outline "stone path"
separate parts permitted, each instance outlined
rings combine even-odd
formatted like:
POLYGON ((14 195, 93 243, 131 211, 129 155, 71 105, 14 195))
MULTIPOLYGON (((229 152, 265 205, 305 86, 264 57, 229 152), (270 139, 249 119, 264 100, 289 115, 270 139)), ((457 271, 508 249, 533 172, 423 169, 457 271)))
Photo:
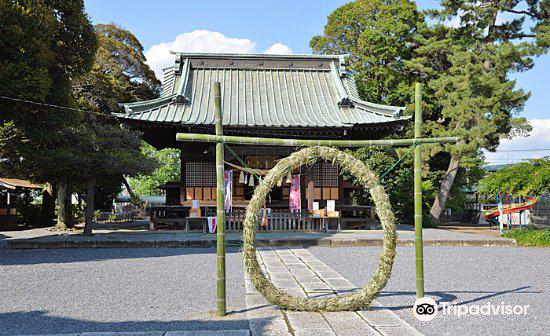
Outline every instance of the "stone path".
MULTIPOLYGON (((355 312, 332 312, 322 313, 283 311, 269 304, 262 295, 258 293, 249 279, 245 276, 247 313, 250 327, 251 335, 291 335, 298 336, 313 335, 317 336, 332 335, 345 336, 350 335, 390 335, 394 336, 423 335, 401 319, 393 312, 382 307, 378 302, 374 301, 370 310, 355 312)), ((258 258, 263 271, 267 274, 274 285, 295 296, 308 297, 333 296, 343 292, 347 292, 355 288, 349 281, 303 248, 267 247, 258 248, 258 258)))
MULTIPOLYGON (((0 248, 5 247, 15 249, 46 248, 103 248, 188 247, 216 247, 216 234, 191 233, 187 234, 182 231, 152 231, 137 230, 132 231, 116 230, 94 230, 94 236, 84 236, 78 232, 71 231, 60 233, 47 228, 41 228, 22 231, 12 231, 0 232, 0 248)), ((379 230, 345 230, 336 233, 314 232, 258 232, 256 239, 257 246, 329 246, 333 247, 352 246, 382 246, 383 232, 379 230)), ((512 239, 480 234, 465 233, 439 229, 423 229, 423 241, 425 246, 517 246, 516 241, 512 239)), ((397 230, 398 235, 397 246, 414 246, 414 228, 410 226, 400 225, 397 230)), ((242 232, 228 232, 226 239, 228 245, 240 246, 242 242, 242 232)))

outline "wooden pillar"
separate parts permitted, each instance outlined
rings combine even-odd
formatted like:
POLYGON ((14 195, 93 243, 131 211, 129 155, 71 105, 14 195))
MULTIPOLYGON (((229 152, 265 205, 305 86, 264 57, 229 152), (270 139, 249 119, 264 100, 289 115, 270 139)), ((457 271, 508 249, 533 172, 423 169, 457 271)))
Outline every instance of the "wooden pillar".
POLYGON ((314 179, 314 174, 313 165, 309 167, 308 172, 308 180, 306 192, 306 197, 308 204, 308 210, 312 210, 313 209, 314 197, 314 190, 315 186, 314 179))
POLYGON ((186 163, 184 149, 184 148, 183 144, 180 148, 180 204, 183 205, 183 204, 186 200, 186 194, 187 196, 186 187, 186 163))

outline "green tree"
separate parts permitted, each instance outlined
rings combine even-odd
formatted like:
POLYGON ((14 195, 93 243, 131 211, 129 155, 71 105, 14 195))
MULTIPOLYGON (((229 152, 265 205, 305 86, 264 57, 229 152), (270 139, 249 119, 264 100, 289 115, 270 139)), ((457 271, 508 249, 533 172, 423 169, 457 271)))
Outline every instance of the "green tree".
POLYGON ((537 53, 545 53, 550 44, 550 3, 546 0, 514 0, 510 1, 492 0, 477 1, 473 0, 442 0, 440 9, 427 11, 431 16, 444 20, 457 20, 461 34, 488 42, 503 42, 522 41, 530 48, 534 48, 537 53))
POLYGON ((118 103, 152 99, 158 97, 160 90, 160 81, 155 77, 154 73, 147 64, 143 51, 143 47, 135 36, 129 31, 114 24, 96 24, 95 29, 99 43, 91 70, 73 81, 73 93, 82 108, 92 109, 106 114, 119 109, 118 103))
POLYGON ((516 196, 539 196, 550 191, 550 157, 538 159, 534 159, 503 168, 495 172, 490 173, 480 181, 478 193, 485 194, 489 194, 504 193, 516 196))
POLYGON ((417 10, 416 4, 412 1, 406 0, 358 0, 346 4, 336 9, 328 18, 323 35, 313 37, 309 44, 315 53, 334 54, 349 54, 350 67, 356 76, 358 90, 363 98, 369 101, 394 105, 404 105, 410 103, 412 96, 410 86, 415 80, 407 70, 404 61, 412 57, 414 39, 419 30, 425 25, 423 14, 417 10))
POLYGON ((88 121, 85 125, 77 130, 78 142, 73 144, 72 154, 79 158, 79 173, 72 176, 75 181, 84 181, 86 188, 86 205, 84 234, 92 234, 92 225, 94 210, 96 181, 101 180, 120 182, 122 177, 126 174, 131 176, 140 173, 150 172, 154 167, 154 161, 141 154, 140 148, 141 140, 138 134, 134 131, 117 127, 111 124, 88 121))
POLYGON ((516 82, 509 77, 510 73, 529 70, 533 65, 532 57, 547 51, 548 11, 539 6, 538 2, 464 1, 442 1, 442 10, 430 11, 432 15, 442 20, 459 20, 459 27, 446 27, 440 24, 433 26, 419 34, 416 43, 415 58, 406 62, 410 69, 427 82, 426 98, 429 112, 435 117, 425 122, 427 134, 438 136, 457 135, 463 139, 456 145, 439 148, 450 154, 449 162, 430 212, 433 218, 437 220, 444 209, 457 174, 459 166, 479 161, 480 149, 495 150, 501 138, 525 134, 531 129, 525 119, 516 116, 521 112, 529 94, 515 87, 516 82), (517 11, 520 17, 501 22, 498 18, 501 13, 513 14, 517 11), (527 16, 536 21, 527 33, 522 24, 527 16), (527 6, 529 11, 519 11, 515 8, 527 6))
POLYGON ((75 156, 81 158, 78 180, 86 180, 86 201, 85 234, 91 234, 92 230, 91 226, 93 217, 96 183, 101 180, 102 190, 116 190, 122 182, 127 183, 124 176, 134 176, 138 174, 151 172, 156 162, 145 155, 140 150, 141 141, 138 133, 118 126, 117 121, 107 117, 119 108, 117 102, 153 99, 158 96, 160 83, 155 77, 153 72, 145 62, 142 46, 134 35, 127 30, 113 24, 99 24, 94 27, 98 37, 99 44, 91 71, 73 80, 73 94, 80 107, 106 115, 103 117, 87 115, 80 130, 79 143, 75 156), (119 184, 110 188, 107 183, 119 184))
MULTIPOLYGON (((316 53, 350 53, 350 67, 356 74, 357 84, 364 99, 390 104, 412 106, 412 81, 425 82, 423 113, 424 122, 423 136, 462 136, 462 141, 456 145, 426 147, 424 156, 429 170, 425 177, 438 187, 431 209, 432 218, 437 220, 453 191, 459 196, 460 188, 452 188, 458 173, 476 170, 480 166, 481 149, 495 150, 501 138, 525 134, 531 129, 525 119, 517 117, 530 94, 515 88, 515 82, 509 78, 511 73, 530 69, 533 64, 532 57, 545 52, 548 46, 548 4, 536 1, 443 1, 441 10, 428 12, 442 21, 458 20, 459 27, 450 27, 439 24, 428 26, 412 1, 357 0, 340 7, 330 15, 323 35, 314 37, 310 43, 316 53), (507 21, 497 15, 505 13, 518 16, 507 21), (521 25, 530 20, 533 24, 521 25), (447 161, 444 165, 440 165, 441 160, 447 161)), ((412 137, 412 128, 408 127, 404 135, 412 137)), ((457 176, 461 182, 467 180, 457 176)))
POLYGON ((141 174, 133 178, 129 179, 129 184, 137 195, 158 195, 160 192, 158 186, 168 182, 180 180, 180 150, 168 148, 167 149, 157 150, 147 143, 143 142, 142 147, 142 154, 156 162, 157 167, 152 174, 141 174))
MULTIPOLYGON (((0 53, 0 94, 4 96, 66 106, 77 106, 70 94, 70 80, 86 72, 91 65, 96 47, 95 33, 84 11, 83 1, 28 1, 0 0, 0 43, 2 47, 0 53)), ((67 148, 71 143, 66 130, 81 122, 82 115, 74 110, 43 107, 0 99, 0 155, 3 159, 0 163, 0 170, 8 174, 50 184, 61 184, 57 194, 63 202, 67 197, 60 194, 68 192, 65 172, 75 166, 70 163, 73 158, 67 148)), ((52 202, 45 201, 46 222, 50 222, 53 213, 52 202)), ((62 202, 61 215, 64 211, 62 202)))

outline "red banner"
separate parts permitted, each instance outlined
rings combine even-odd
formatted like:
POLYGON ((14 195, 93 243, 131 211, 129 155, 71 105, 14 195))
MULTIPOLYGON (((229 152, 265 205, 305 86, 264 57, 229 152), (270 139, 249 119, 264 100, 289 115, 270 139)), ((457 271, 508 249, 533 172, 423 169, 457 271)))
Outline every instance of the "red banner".
POLYGON ((290 212, 299 213, 301 212, 301 197, 300 176, 298 175, 293 175, 292 178, 292 182, 290 190, 289 200, 289 204, 290 212))

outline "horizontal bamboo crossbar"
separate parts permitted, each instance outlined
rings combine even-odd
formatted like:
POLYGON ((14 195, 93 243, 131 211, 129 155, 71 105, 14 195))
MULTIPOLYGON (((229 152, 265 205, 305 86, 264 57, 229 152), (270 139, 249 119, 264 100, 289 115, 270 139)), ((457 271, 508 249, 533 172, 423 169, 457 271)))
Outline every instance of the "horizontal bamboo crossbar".
POLYGON ((291 139, 271 138, 251 137, 229 136, 221 136, 204 134, 186 133, 176 133, 176 141, 206 142, 213 143, 223 142, 229 144, 256 145, 279 146, 299 147, 318 146, 345 147, 380 146, 409 146, 417 144, 455 143, 459 141, 460 137, 440 137, 430 138, 408 139, 394 139, 372 140, 313 140, 291 139))

